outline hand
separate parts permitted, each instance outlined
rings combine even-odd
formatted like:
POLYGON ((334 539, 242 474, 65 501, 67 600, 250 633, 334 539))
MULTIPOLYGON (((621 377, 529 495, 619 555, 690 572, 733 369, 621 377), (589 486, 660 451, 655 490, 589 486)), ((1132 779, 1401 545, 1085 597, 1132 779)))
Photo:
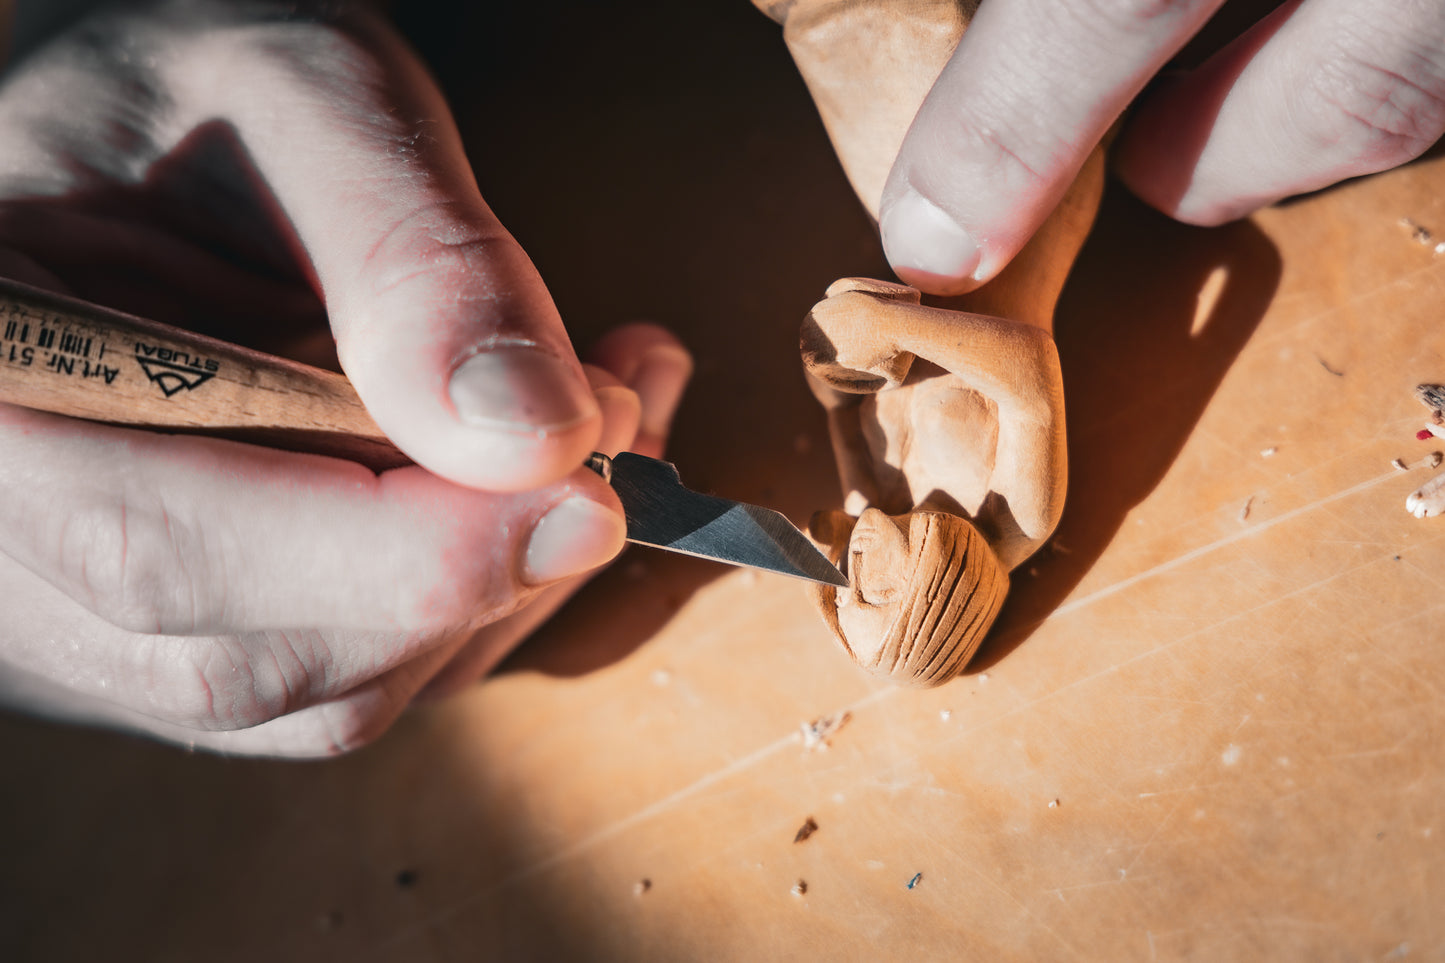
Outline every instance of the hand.
POLYGON ((613 492, 581 463, 590 451, 636 447, 656 455, 691 367, 686 351, 660 328, 630 327, 599 344, 598 367, 581 366, 535 268, 482 201, 442 98, 405 44, 361 5, 317 4, 318 16, 297 15, 295 3, 190 0, 97 14, 23 60, 0 89, 0 273, 314 363, 338 358, 379 425, 420 465, 376 475, 350 463, 215 440, 114 429, 0 405, 0 608, 0 701, 64 718, 104 722, 222 751, 311 756, 354 747, 379 734, 418 693, 451 690, 485 672, 578 581, 621 549, 624 524, 613 492))
MULTIPOLYGON (((933 294, 960 294, 997 275, 1047 216, 1098 141, 1166 62, 1195 34, 1224 0, 1179 0, 1157 3, 1128 0, 986 0, 920 110, 894 164, 883 196, 880 221, 888 258, 902 279, 933 294)), ((1428 0, 1289 0, 1191 74, 1163 81, 1139 106, 1116 147, 1118 173, 1140 197, 1171 216, 1203 226, 1224 223, 1287 196, 1393 167, 1419 156, 1445 131, 1445 6, 1428 0)))

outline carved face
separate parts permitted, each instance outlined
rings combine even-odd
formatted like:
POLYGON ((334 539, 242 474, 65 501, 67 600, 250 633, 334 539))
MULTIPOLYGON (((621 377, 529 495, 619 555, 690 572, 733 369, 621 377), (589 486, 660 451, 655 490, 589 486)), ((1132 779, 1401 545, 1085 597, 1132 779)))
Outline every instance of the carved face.
POLYGON ((936 686, 962 670, 995 618, 1007 589, 1008 575, 985 540, 967 520, 947 513, 918 511, 895 517, 870 507, 854 523, 839 511, 814 517, 813 532, 837 559, 845 541, 850 587, 815 586, 814 598, 832 631, 856 663, 869 672, 906 685, 936 686))
POLYGON ((894 518, 875 508, 869 508, 860 516, 849 541, 847 563, 851 586, 837 592, 838 621, 858 660, 869 663, 876 658, 892 624, 898 616, 901 604, 908 599, 910 580, 917 563, 910 550, 907 516, 894 518))

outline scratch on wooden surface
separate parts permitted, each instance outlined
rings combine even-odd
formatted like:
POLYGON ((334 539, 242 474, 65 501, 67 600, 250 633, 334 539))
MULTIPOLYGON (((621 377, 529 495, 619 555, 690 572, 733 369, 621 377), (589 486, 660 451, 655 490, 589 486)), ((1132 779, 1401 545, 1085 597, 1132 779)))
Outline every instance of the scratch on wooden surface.
MULTIPOLYGON (((557 852, 518 869, 485 887, 437 908, 434 912, 393 934, 392 938, 374 945, 377 952, 365 958, 375 958, 419 933, 455 917, 458 913, 490 896, 565 863, 624 833, 635 826, 645 823, 678 804, 798 743, 797 732, 793 731, 661 798, 626 817, 601 828, 557 852)), ((891 687, 878 689, 836 713, 854 713, 899 691, 891 687)))
MULTIPOLYGON (((1072 690, 1116 673, 1140 661, 1154 657, 1165 651, 1190 642, 1204 633, 1214 631, 1276 605, 1295 599, 1379 562, 1380 558, 1373 558, 1278 596, 1183 635, 1158 644, 1123 661, 1107 666, 1013 707, 999 715, 982 720, 974 725, 955 730, 948 738, 949 742, 970 737, 979 730, 1009 718, 1072 690)), ((1087 598, 1095 600, 1114 593, 1101 591, 1087 598)), ((1156 572, 1167 567, 1169 562, 1152 570, 1156 572)))
POLYGON ((1240 531, 1194 549, 1079 598, 1068 601, 1058 607, 1044 619, 1028 628, 1030 632, 1038 625, 1085 607, 1156 576, 1175 570, 1199 558, 1248 538, 1254 538, 1283 523, 1335 502, 1367 491, 1384 482, 1394 480, 1396 474, 1392 471, 1374 477, 1343 490, 1289 510, 1240 531))
MULTIPOLYGON (((436 910, 377 946, 377 956, 416 933, 437 925, 496 892, 518 884, 576 858, 715 785, 752 768, 798 741, 795 730, 704 776, 624 818, 603 827, 557 852, 520 868, 492 884, 436 910)), ((1276 526, 1319 509, 1370 490, 1384 482, 1396 480, 1393 470, 1272 517, 1255 525, 1196 548, 1081 597, 1063 603, 1045 617, 1008 635, 1033 633, 1038 626, 1100 602, 1152 578, 1168 573, 1244 539, 1258 537, 1276 526)), ((953 734, 949 740, 964 738, 981 728, 997 723, 1074 689, 1117 673, 1120 669, 1271 606, 1280 604, 1378 561, 1373 559, 1242 611, 1213 624, 1155 646, 1120 663, 1109 665, 953 734)), ((1004 894, 1077 957, 1077 949, 1033 915, 1017 897, 975 870, 962 858, 958 861, 988 885, 1004 894)), ((904 690, 883 687, 835 713, 854 712, 887 699, 904 690)), ((1134 865, 1168 821, 1177 805, 1155 829, 1130 865, 1134 865)))
POLYGON ((985 885, 1016 905, 1022 914, 1069 951, 1074 958, 1086 958, 1081 952, 1061 934, 1032 911, 1018 896, 997 881, 984 874, 977 868, 972 854, 963 852, 951 845, 944 836, 934 838, 934 845, 943 853, 951 857, 952 864, 970 873, 985 885))
POLYGON ((1123 886, 1130 883, 1141 882, 1158 879, 1159 875, 1153 874, 1142 876, 1129 876, 1127 869, 1118 869, 1113 875, 1106 879, 1058 887, 1046 888, 1040 892, 1057 896, 1061 902, 1067 902, 1063 894, 1083 890, 1123 886))
MULTIPOLYGON (((1345 300, 1336 301, 1328 308, 1252 341, 1254 347, 1267 346, 1281 340, 1297 340, 1302 329, 1330 319, 1339 313, 1378 301, 1382 294, 1396 287, 1411 285, 1423 275, 1435 275, 1438 280, 1445 280, 1445 272, 1440 264, 1429 264, 1408 274, 1398 275, 1384 283, 1371 288, 1345 300)), ((1286 299, 1278 299, 1276 305, 1284 303, 1286 299)))

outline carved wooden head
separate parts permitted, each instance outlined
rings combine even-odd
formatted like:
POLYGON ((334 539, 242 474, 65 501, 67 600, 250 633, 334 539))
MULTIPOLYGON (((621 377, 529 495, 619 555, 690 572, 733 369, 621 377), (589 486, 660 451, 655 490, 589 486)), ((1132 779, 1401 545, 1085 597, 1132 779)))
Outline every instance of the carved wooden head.
POLYGON ((851 580, 848 589, 816 585, 813 597, 828 626, 852 659, 866 671, 897 683, 923 687, 940 685, 962 670, 995 620, 1008 588, 1008 574, 986 541, 965 518, 939 512, 917 511, 892 517, 877 509, 868 509, 856 520, 842 512, 819 513, 812 522, 811 531, 851 580))

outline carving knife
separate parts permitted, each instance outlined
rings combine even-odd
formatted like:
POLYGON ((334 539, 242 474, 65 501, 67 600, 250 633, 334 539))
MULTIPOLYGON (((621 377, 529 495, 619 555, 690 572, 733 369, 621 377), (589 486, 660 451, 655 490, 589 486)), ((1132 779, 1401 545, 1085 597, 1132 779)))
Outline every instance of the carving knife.
MULTIPOLYGON (((411 464, 374 422, 345 376, 6 280, 0 279, 0 401, 110 424, 207 435, 350 459, 378 471, 411 464)), ((628 541, 736 565, 754 567, 827 584, 846 586, 848 581, 785 516, 771 510, 692 491, 683 486, 673 464, 631 453, 609 457, 595 453, 587 464, 611 483, 625 510, 628 541)))

